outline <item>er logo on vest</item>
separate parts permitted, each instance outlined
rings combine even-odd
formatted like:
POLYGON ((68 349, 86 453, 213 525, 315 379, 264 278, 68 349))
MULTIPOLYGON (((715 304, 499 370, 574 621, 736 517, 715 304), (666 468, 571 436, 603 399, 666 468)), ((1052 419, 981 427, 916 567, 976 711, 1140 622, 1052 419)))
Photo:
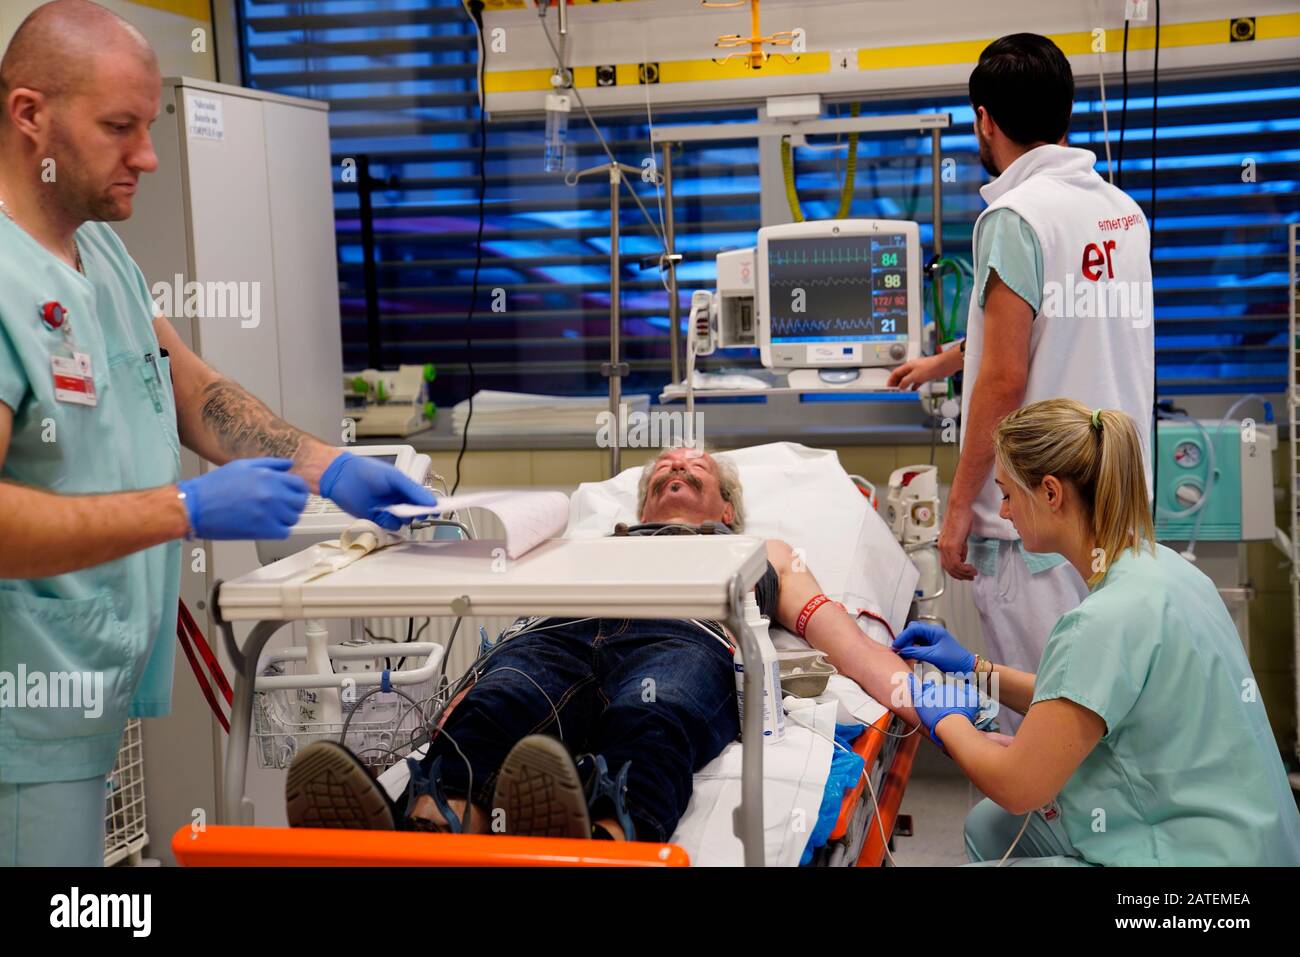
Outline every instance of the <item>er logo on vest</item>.
POLYGON ((1111 252, 1116 249, 1116 240, 1105 240, 1103 244, 1089 243, 1083 248, 1081 271, 1088 280, 1096 282, 1101 279, 1101 271, 1100 267, 1104 264, 1106 268, 1106 275, 1109 280, 1114 278, 1113 264, 1111 256, 1111 252))

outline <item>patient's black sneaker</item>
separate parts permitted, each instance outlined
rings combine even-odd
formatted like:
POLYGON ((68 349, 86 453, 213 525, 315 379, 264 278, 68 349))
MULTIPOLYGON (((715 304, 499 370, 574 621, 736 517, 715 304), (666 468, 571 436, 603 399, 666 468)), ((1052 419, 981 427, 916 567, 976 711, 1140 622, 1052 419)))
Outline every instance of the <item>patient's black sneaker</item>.
POLYGON ((398 828, 399 812, 383 788, 371 775, 365 764, 343 745, 334 741, 317 741, 308 745, 295 755, 290 765, 286 785, 286 807, 290 827, 394 830, 398 828))
POLYGON ((591 838, 592 831, 585 792, 573 760, 565 746, 555 738, 543 735, 531 735, 519 741, 509 753, 501 766, 495 787, 492 814, 504 814, 504 831, 510 835, 561 838, 591 838))

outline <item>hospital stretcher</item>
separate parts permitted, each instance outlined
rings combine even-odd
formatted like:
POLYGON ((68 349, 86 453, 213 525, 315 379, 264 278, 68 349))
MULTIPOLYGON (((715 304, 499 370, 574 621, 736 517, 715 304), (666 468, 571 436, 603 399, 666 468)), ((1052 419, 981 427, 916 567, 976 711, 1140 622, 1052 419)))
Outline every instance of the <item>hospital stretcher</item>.
MULTIPOLYGON (((690 863, 687 852, 671 844, 594 842, 532 838, 253 827, 253 807, 243 793, 258 659, 269 638, 292 620, 394 616, 533 615, 634 618, 705 618, 725 621, 751 660, 759 655, 754 637, 745 622, 743 598, 764 572, 767 556, 761 539, 738 536, 677 538, 553 540, 501 568, 499 541, 409 542, 378 551, 321 579, 305 580, 312 563, 310 549, 213 588, 213 607, 236 674, 218 824, 196 832, 186 825, 172 839, 176 859, 186 865, 502 865, 678 866, 690 863), (236 638, 235 623, 254 623, 243 639, 236 638)), ((876 723, 882 733, 864 732, 853 745, 866 762, 881 807, 875 808, 862 781, 845 796, 838 821, 819 863, 874 865, 880 863, 886 837, 891 835, 919 736, 897 737, 901 726, 887 711, 876 723)), ((747 710, 743 726, 741 802, 734 818, 747 866, 763 865, 763 747, 757 708, 747 710)), ((746 672, 746 696, 761 697, 757 668, 746 672)))

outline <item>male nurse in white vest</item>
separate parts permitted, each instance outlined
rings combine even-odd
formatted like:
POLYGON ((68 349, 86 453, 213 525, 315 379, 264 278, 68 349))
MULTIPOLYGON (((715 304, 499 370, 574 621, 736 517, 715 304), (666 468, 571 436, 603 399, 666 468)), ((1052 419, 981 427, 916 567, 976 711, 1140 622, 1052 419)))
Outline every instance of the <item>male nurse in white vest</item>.
POLYGON ((313 490, 332 499, 349 513, 396 526, 380 508, 402 502, 433 504, 433 496, 388 465, 339 451, 282 421, 241 387, 201 362, 153 307, 144 277, 107 223, 130 217, 137 181, 158 167, 148 129, 160 110, 161 83, 157 61, 145 38, 116 15, 86 0, 58 0, 37 9, 21 24, 0 60, 0 865, 102 865, 105 816, 105 776, 112 768, 128 715, 164 715, 170 706, 181 561, 179 540, 286 538, 313 490), (221 467, 179 483, 179 443, 221 467))
MULTIPOLYGON (((908 387, 964 369, 960 454, 939 539, 942 566, 954 578, 971 581, 989 658, 1033 673, 1055 623, 1088 593, 1081 576, 1062 556, 1027 552, 1011 523, 1000 516, 1001 495, 993 480, 992 429, 1006 414, 1028 403, 1062 395, 1094 408, 1122 409, 1137 423, 1145 448, 1150 491, 1154 350, 1149 231, 1140 206, 1097 174, 1095 153, 1065 146, 1075 88, 1069 63, 1054 42, 1036 34, 1016 34, 997 39, 983 50, 968 83, 981 162, 993 180, 979 191, 989 205, 976 221, 973 237, 976 287, 971 299, 964 343, 938 356, 895 369, 892 384, 908 387)), ((1007 710, 999 718, 1013 732, 1020 718, 1007 710)))

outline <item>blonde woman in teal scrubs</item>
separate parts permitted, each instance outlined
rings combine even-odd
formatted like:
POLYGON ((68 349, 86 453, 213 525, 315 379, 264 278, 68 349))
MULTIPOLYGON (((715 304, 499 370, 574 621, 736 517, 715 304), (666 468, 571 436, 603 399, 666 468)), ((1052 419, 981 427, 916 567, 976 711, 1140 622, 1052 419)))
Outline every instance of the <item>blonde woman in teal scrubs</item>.
POLYGON ((900 635, 894 650, 951 672, 992 671, 1001 704, 1026 715, 1011 744, 999 744, 973 727, 974 712, 962 704, 916 708, 925 726, 988 798, 972 810, 966 822, 966 847, 972 862, 1010 860, 1024 864, 1171 865, 1300 865, 1300 819, 1242 643, 1214 584, 1192 564, 1154 540, 1139 438, 1132 419, 1118 410, 1091 410, 1074 400, 1054 399, 1031 404, 1005 417, 995 431, 996 481, 1003 494, 1002 515, 1013 522, 1028 551, 1063 554, 1089 583, 1090 595, 1054 627, 1035 675, 979 660, 946 632, 930 625, 911 626, 900 635))

